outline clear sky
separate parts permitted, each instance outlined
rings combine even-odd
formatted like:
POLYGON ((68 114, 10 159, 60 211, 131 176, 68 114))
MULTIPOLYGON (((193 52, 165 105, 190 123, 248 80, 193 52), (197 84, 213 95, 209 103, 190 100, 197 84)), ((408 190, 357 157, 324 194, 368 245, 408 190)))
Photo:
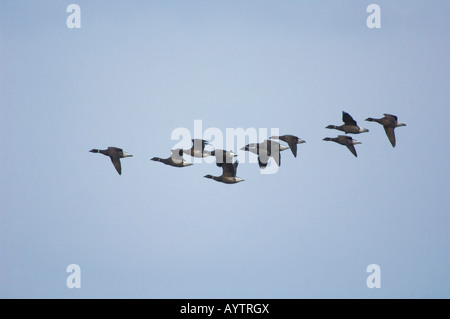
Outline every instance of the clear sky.
POLYGON ((0 298, 450 298, 449 131, 450 2, 443 1, 85 1, 0 1, 0 270, 0 298), (184 128, 193 134, 196 119, 207 129, 278 129, 281 134, 295 134, 307 142, 298 146, 297 159, 287 150, 282 152, 281 168, 274 174, 261 175, 257 164, 249 162, 248 154, 240 153, 237 175, 246 181, 230 186, 202 177, 207 174, 220 175, 221 171, 214 163, 197 163, 187 168, 174 168, 150 160, 153 156, 168 157, 177 140, 171 140, 173 130, 184 128), (330 124, 340 125, 343 109, 370 132, 357 135, 357 159, 344 146, 321 140, 341 133, 324 127, 330 124), (380 124, 363 121, 368 117, 382 118, 383 113, 394 114, 408 126, 396 128, 397 146, 392 148, 380 124), (118 175, 108 158, 88 150, 116 146, 135 156, 122 159, 122 176, 118 175), (373 2, 381 7, 381 28, 368 29, 366 7, 373 2), (68 28, 66 7, 73 2, 81 7, 81 28, 68 28), (66 267, 72 263, 80 266, 81 288, 68 289, 66 267), (381 288, 370 288, 366 284, 368 264, 380 265, 381 288))

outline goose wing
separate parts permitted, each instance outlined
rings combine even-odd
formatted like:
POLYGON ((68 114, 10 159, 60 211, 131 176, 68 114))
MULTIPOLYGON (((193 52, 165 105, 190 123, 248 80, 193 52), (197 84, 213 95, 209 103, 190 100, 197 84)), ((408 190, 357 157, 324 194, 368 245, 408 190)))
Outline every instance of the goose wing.
POLYGON ((121 167, 120 156, 116 153, 114 153, 110 155, 111 160, 117 172, 121 175, 121 167))
POLYGON ((392 146, 395 147, 396 142, 394 130, 394 127, 386 126, 384 126, 385 131, 388 138, 392 146))
POLYGON ((342 119, 345 124, 348 125, 357 126, 357 122, 353 119, 351 115, 346 112, 343 111, 342 119))
POLYGON ((235 177, 237 173, 238 161, 236 161, 232 164, 233 166, 233 176, 235 177))
POLYGON ((236 176, 237 162, 233 163, 223 163, 222 168, 222 176, 225 177, 234 177, 236 176))
POLYGON ((266 151, 267 149, 267 155, 270 157, 274 158, 274 159, 278 166, 280 166, 281 157, 280 152, 280 145, 278 142, 274 141, 266 140, 265 142, 267 146, 266 151))
POLYGON ((295 158, 297 155, 297 144, 298 138, 293 136, 288 136, 290 137, 286 137, 285 142, 288 143, 289 146, 295 158))
POLYGON ((351 152, 356 158, 357 156, 356 150, 353 144, 346 144, 346 146, 351 152))
POLYGON ((260 168, 264 168, 266 167, 268 163, 269 157, 266 152, 262 153, 258 156, 258 163, 260 168))
POLYGON ((287 143, 292 152, 295 158, 297 155, 297 146, 299 138, 295 136, 291 135, 285 135, 277 137, 278 139, 283 141, 287 143))

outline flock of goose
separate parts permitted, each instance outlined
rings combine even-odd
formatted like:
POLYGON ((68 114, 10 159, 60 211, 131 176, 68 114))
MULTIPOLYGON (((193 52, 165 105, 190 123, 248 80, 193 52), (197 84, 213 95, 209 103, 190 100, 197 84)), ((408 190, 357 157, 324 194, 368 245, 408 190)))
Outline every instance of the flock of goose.
MULTIPOLYGON (((209 174, 203 177, 227 184, 232 184, 240 182, 244 180, 236 176, 238 161, 233 161, 237 155, 231 151, 217 149, 210 151, 206 150, 207 141, 200 139, 192 139, 193 146, 189 149, 172 149, 170 157, 166 158, 153 157, 151 160, 160 162, 175 167, 185 167, 194 165, 185 161, 183 157, 184 154, 194 157, 201 158, 209 156, 215 156, 217 166, 222 168, 222 175, 218 176, 214 176, 209 174)), ((281 162, 280 152, 289 148, 294 156, 297 157, 297 145, 306 142, 294 135, 284 135, 280 136, 272 136, 267 140, 260 143, 250 143, 240 149, 251 152, 258 155, 258 163, 260 168, 264 169, 267 165, 270 158, 273 158, 277 165, 280 166, 281 162), (286 142, 288 147, 281 144, 275 140, 286 142)), ((396 143, 394 128, 407 125, 398 121, 397 116, 385 113, 383 118, 367 118, 366 121, 375 122, 383 125, 386 134, 392 146, 395 147, 396 143)), ((369 130, 358 126, 356 121, 348 113, 343 111, 342 120, 344 124, 338 126, 334 125, 329 125, 325 128, 339 130, 345 132, 345 134, 358 134, 367 132, 369 130)), ((120 159, 133 156, 116 147, 109 147, 105 150, 93 149, 90 152, 103 154, 109 156, 117 172, 121 175, 121 164, 120 159)), ((354 145, 362 143, 347 135, 339 135, 336 137, 327 137, 322 140, 335 142, 347 147, 354 156, 358 156, 354 145)))

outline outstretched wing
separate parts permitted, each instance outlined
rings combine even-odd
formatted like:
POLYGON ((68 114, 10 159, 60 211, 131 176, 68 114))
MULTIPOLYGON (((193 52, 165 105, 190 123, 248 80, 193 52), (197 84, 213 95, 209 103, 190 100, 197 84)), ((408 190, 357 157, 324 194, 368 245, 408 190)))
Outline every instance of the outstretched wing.
POLYGON ((118 154, 115 154, 111 155, 111 160, 117 172, 121 175, 121 167, 120 156, 118 154))
POLYGON ((280 154, 280 145, 278 142, 274 141, 267 140, 264 142, 267 142, 267 155, 273 158, 275 158, 274 159, 278 166, 280 166, 281 155, 280 154))
POLYGON ((356 150, 353 144, 348 144, 346 145, 347 147, 352 153, 356 158, 357 156, 356 150))
POLYGON ((394 130, 394 128, 389 126, 384 126, 385 131, 388 138, 393 147, 395 147, 396 143, 395 135, 394 130))
POLYGON ((287 142, 295 158, 297 155, 297 142, 296 138, 295 140, 293 139, 289 139, 287 142))
POLYGON ((279 139, 287 143, 292 152, 295 158, 297 155, 297 149, 298 137, 291 135, 282 135, 284 136, 280 136, 279 139))
POLYGON ((357 126, 357 122, 352 118, 352 116, 346 112, 343 111, 343 115, 342 118, 343 122, 347 125, 357 126))
POLYGON ((233 165, 233 176, 236 176, 237 172, 237 167, 239 163, 237 162, 239 161, 235 161, 232 165, 233 165))
POLYGON ((258 163, 260 168, 264 168, 266 167, 268 163, 269 157, 266 152, 262 153, 258 156, 258 163))
POLYGON ((222 176, 225 177, 235 177, 236 173, 237 162, 233 163, 223 163, 222 166, 222 176))

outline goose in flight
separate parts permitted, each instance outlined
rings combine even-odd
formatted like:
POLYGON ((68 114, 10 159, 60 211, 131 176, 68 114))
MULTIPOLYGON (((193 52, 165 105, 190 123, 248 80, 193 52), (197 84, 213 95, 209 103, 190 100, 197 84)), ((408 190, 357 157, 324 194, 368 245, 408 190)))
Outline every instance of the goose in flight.
POLYGON ((150 160, 161 162, 167 165, 169 165, 175 167, 184 167, 194 165, 183 160, 183 150, 179 148, 175 149, 171 150, 172 155, 168 158, 165 158, 165 159, 157 157, 154 157, 150 160))
POLYGON ((344 124, 339 126, 333 125, 329 125, 325 128, 332 129, 336 129, 345 132, 346 134, 348 133, 357 134, 367 132, 369 130, 358 126, 356 121, 353 119, 351 115, 344 111, 342 111, 342 119, 344 123, 344 124))
POLYGON ((120 158, 130 157, 134 156, 133 155, 125 153, 122 149, 115 147, 109 147, 105 150, 93 149, 89 152, 96 153, 100 153, 104 155, 109 156, 115 168, 119 174, 120 176, 121 174, 121 165, 120 158))
POLYGON ((352 138, 352 137, 344 135, 339 135, 338 137, 334 138, 327 137, 322 140, 327 141, 332 141, 338 143, 347 147, 355 157, 357 157, 357 153, 354 146, 356 144, 360 144, 362 143, 353 139, 352 138))
POLYGON ((397 116, 389 114, 384 114, 384 117, 379 119, 371 118, 370 117, 366 119, 366 121, 375 122, 379 123, 379 124, 383 125, 384 128, 387 136, 392 146, 395 147, 396 143, 396 140, 394 130, 396 127, 405 126, 407 125, 404 123, 398 122, 398 120, 397 116))
POLYGON ((209 144, 206 140, 198 139, 192 139, 193 146, 189 149, 187 149, 183 150, 184 154, 187 154, 191 156, 200 158, 210 156, 212 152, 205 150, 205 146, 209 144))
POLYGON ((289 148, 277 142, 272 140, 266 140, 261 143, 251 143, 241 148, 241 150, 249 151, 253 153, 258 155, 258 163, 260 168, 265 168, 267 165, 271 156, 279 167, 281 164, 281 156, 280 152, 289 148))
POLYGON ((233 184, 244 181, 244 180, 236 176, 238 161, 233 162, 235 163, 223 163, 221 167, 222 167, 222 175, 220 176, 205 175, 204 177, 206 178, 213 179, 213 180, 227 184, 233 184))
POLYGON ((280 136, 271 136, 270 139, 276 139, 281 140, 287 143, 292 152, 295 158, 297 155, 297 144, 305 143, 305 141, 301 139, 296 136, 292 135, 284 135, 280 136))

